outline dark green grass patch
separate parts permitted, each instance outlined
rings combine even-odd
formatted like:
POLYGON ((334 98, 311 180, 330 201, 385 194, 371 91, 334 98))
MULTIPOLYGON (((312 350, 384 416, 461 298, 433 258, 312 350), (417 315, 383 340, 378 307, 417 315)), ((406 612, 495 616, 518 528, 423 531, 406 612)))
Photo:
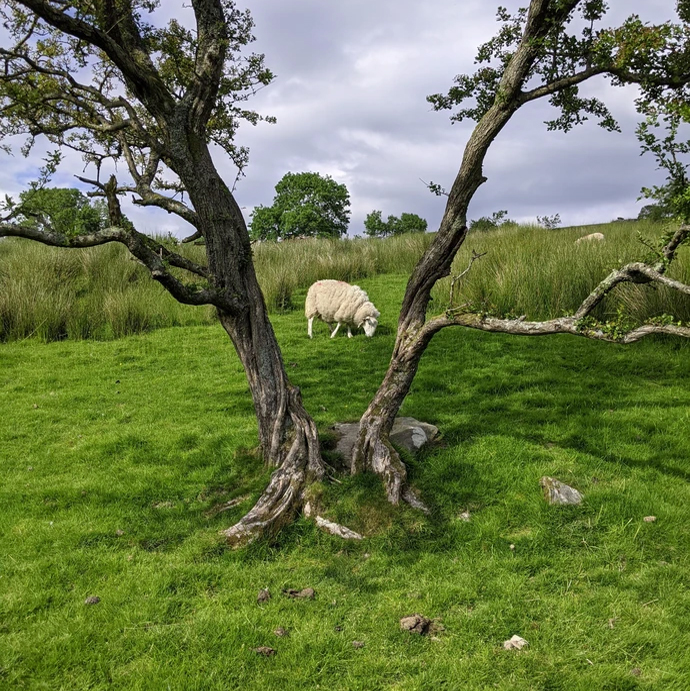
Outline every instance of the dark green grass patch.
MULTIPOLYGON (((326 516, 365 533, 363 543, 345 542, 323 533, 301 517, 277 536, 235 552, 226 550, 217 534, 247 511, 269 478, 255 453, 256 431, 246 382, 229 340, 218 326, 167 329, 112 342, 17 343, 0 346, 0 669, 0 689, 354 689, 658 690, 686 691, 690 674, 687 625, 690 615, 690 441, 690 349, 679 342, 658 339, 626 347, 563 337, 524 339, 447 329, 432 342, 402 412, 439 425, 441 440, 408 463, 411 478, 433 510, 428 518, 408 508, 389 506, 375 477, 350 477, 314 489, 326 516), (543 503, 540 476, 553 475, 584 492, 583 506, 554 508, 543 503), (397 620, 414 612, 439 619, 446 629, 425 638, 401 632, 397 620), (315 600, 292 600, 280 594, 283 588, 315 588, 315 600), (516 633, 530 642, 522 652, 503 651, 502 642, 516 633), (253 648, 268 645, 278 651, 274 657, 257 656, 253 648), (255 596, 267 586, 273 599, 259 606, 255 596), (101 598, 97 605, 83 604, 89 595, 101 598), (277 626, 287 629, 288 637, 274 636, 277 626), (219 512, 233 498, 240 503, 219 512)), ((382 327, 374 338, 330 338, 324 325, 310 342, 300 311, 274 317, 289 372, 326 437, 333 422, 358 419, 387 367, 404 278, 380 276, 361 282, 382 312, 382 327)))

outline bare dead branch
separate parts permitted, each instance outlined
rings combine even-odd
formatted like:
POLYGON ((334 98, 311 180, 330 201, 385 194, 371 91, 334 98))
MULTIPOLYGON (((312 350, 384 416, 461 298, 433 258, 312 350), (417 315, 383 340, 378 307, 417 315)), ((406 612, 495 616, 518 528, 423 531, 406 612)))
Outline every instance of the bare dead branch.
POLYGON ((481 253, 477 253, 473 248, 471 257, 467 268, 460 273, 456 276, 452 278, 450 288, 449 307, 452 307, 453 304, 455 284, 465 276, 471 269, 474 262, 478 259, 486 255, 488 252, 481 253))
POLYGON ((198 230, 196 232, 182 240, 182 243, 189 243, 197 240, 203 237, 202 231, 198 230))
MULTIPOLYGON (((690 327, 678 324, 644 324, 623 333, 618 329, 607 328, 606 324, 588 323, 584 321, 609 293, 621 283, 656 283, 690 296, 690 286, 664 275, 678 248, 690 235, 690 226, 682 225, 660 252, 665 259, 653 266, 640 262, 631 263, 613 271, 595 287, 572 315, 544 321, 528 321, 523 317, 509 319, 492 317, 481 313, 463 312, 464 307, 448 309, 445 315, 432 319, 425 324, 417 337, 420 343, 426 343, 436 333, 447 326, 463 326, 480 330, 530 336, 567 333, 610 342, 631 343, 651 334, 667 334, 690 338, 690 327)), ((475 258, 474 253, 470 264, 457 278, 467 274, 475 258)))

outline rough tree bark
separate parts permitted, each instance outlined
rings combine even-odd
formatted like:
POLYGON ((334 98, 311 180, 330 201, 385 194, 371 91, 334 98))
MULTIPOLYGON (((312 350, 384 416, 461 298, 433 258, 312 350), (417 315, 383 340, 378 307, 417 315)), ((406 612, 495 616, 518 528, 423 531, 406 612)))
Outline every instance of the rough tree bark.
MULTIPOLYGON (((302 507, 305 486, 324 475, 315 423, 303 407, 299 390, 290 383, 253 266, 248 231, 239 206, 213 164, 209 149, 211 118, 215 117, 217 141, 230 150, 231 135, 225 128, 234 126, 233 80, 240 80, 241 69, 228 76, 224 72, 231 44, 250 41, 251 23, 226 0, 192 0, 197 30, 182 39, 170 38, 171 52, 186 56, 174 64, 179 71, 171 83, 157 67, 157 58, 139 25, 141 19, 131 2, 98 1, 82 13, 50 0, 17 0, 6 10, 14 20, 15 46, 0 49, 5 70, 0 79, 11 133, 22 120, 31 136, 43 133, 59 145, 74 148, 99 163, 107 158, 124 158, 135 184, 119 188, 114 178, 107 184, 93 181, 108 201, 112 227, 89 236, 70 237, 12 222, 11 213, 0 227, 0 235, 14 235, 61 247, 81 247, 114 242, 123 243, 173 296, 186 303, 214 305, 245 370, 256 413, 260 446, 265 462, 275 469, 268 487, 251 511, 224 534, 231 544, 242 544, 280 526, 302 507), (116 194, 134 192, 138 204, 159 206, 184 218, 197 228, 193 237, 204 237, 208 266, 197 266, 124 224, 116 194), (91 83, 78 83, 79 70, 65 65, 74 58, 68 47, 62 61, 40 51, 45 25, 90 47, 93 61, 101 66, 101 74, 96 70, 91 83), (187 193, 190 205, 155 191, 161 163, 179 178, 173 189, 187 193), (200 289, 182 282, 167 269, 170 264, 203 277, 209 287, 200 289), (50 78, 51 89, 37 93, 31 76, 50 78), (24 23, 21 13, 12 14, 19 5, 43 22, 24 23), (91 142, 68 138, 72 131, 90 132, 91 142), (108 77, 117 71, 121 75, 120 90, 111 88, 108 77)), ((244 88, 251 91, 251 73, 244 88)))
MULTIPOLYGON (((407 285, 398 322, 395 346, 385 377, 360 421, 359 434, 352 453, 351 466, 353 474, 370 470, 382 477, 389 502, 396 504, 403 500, 419 508, 424 506, 408 485, 405 466, 389 440, 389 433, 402 403, 409 391, 421 358, 434 335, 444 327, 453 325, 525 335, 553 333, 571 333, 612 341, 601 331, 587 332, 579 328, 579 322, 618 282, 660 280, 666 265, 646 266, 645 271, 656 269, 656 277, 644 276, 632 266, 626 267, 599 287, 600 297, 591 296, 573 317, 545 323, 486 319, 476 314, 456 314, 427 321, 427 312, 433 287, 437 281, 449 275, 453 261, 467 234, 467 211, 475 192, 486 179, 483 175, 483 164, 488 149, 515 112, 526 103, 574 86, 596 75, 605 74, 615 75, 622 81, 639 82, 641 77, 614 64, 587 67, 566 77, 560 76, 532 90, 524 91, 523 87, 533 74, 533 67, 539 56, 540 43, 554 26, 559 26, 581 0, 572 0, 556 3, 551 0, 531 0, 521 40, 504 69, 492 104, 479 120, 466 146, 460 168, 449 194, 444 214, 437 235, 418 263, 407 285)), ((628 335, 630 342, 650 333, 670 333, 689 337, 690 329, 668 325, 655 327, 645 326, 628 335)), ((667 83, 677 86, 687 83, 689 76, 685 74, 673 74, 667 83)), ((687 236, 687 231, 682 231, 682 240, 687 236)), ((672 259, 677 243, 670 253, 672 259)))

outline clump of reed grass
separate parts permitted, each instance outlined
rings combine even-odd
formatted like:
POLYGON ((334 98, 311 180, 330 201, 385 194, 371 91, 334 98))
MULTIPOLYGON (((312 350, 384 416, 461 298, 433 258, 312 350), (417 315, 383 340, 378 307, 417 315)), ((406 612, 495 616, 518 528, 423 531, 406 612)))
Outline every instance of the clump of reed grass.
MULTIPOLYGON (((36 338, 46 341, 62 339, 109 339, 162 327, 211 323, 215 318, 214 308, 200 308, 179 304, 118 244, 79 250, 58 249, 15 238, 0 241, 0 341, 36 338)), ((640 222, 618 222, 609 225, 548 230, 535 226, 504 226, 490 232, 470 233, 453 265, 454 275, 466 268, 472 250, 487 253, 455 289, 456 303, 504 314, 524 314, 532 319, 546 319, 572 312, 602 278, 625 262, 644 258, 649 252, 638 240, 638 232, 649 237, 660 236, 662 226, 640 222), (606 234, 606 242, 575 245, 577 237, 597 230, 606 234)), ((433 238, 433 234, 415 233, 383 239, 310 239, 254 245, 255 268, 270 312, 279 312, 299 308, 294 294, 324 277, 352 282, 383 273, 409 274, 433 238)), ((623 311, 639 322, 665 313, 690 323, 690 299, 667 289, 631 285, 620 288, 593 315, 602 319, 623 311)), ((690 248, 682 248, 669 275, 690 284, 690 248)), ((431 309, 439 313, 448 306, 450 278, 435 286, 431 309)), ((199 263, 205 263, 205 250, 203 246, 181 245, 175 249, 199 263)))
MULTIPOLYGON (((457 275, 468 265, 472 251, 487 252, 455 288, 455 306, 466 304, 469 309, 483 309, 498 314, 524 315, 531 319, 542 320, 573 313, 593 288, 614 269, 626 263, 647 258, 651 251, 640 242, 639 235, 652 239, 661 235, 664 228, 657 224, 638 222, 616 222, 605 226, 586 226, 549 230, 534 226, 506 227, 491 233, 470 234, 454 261, 452 274, 457 275), (604 232, 605 241, 575 244, 575 239, 593 232, 604 232)), ((690 301, 685 295, 663 288, 646 285, 623 285, 616 289, 598 308, 594 316, 601 319, 611 318, 622 311, 640 323, 662 314, 670 314, 685 322, 690 322, 690 301)), ((690 248, 682 247, 668 274, 687 284, 690 279, 690 248)), ((449 304, 450 278, 439 282, 432 293, 434 311, 440 312, 449 304)))

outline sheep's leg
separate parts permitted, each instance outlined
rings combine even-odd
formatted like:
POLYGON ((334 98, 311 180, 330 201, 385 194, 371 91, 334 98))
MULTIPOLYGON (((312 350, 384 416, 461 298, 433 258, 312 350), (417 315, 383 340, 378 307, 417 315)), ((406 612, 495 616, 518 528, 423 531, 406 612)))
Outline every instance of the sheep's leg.
POLYGON ((353 337, 351 331, 351 329, 348 325, 347 332, 348 338, 352 338, 353 337))
POLYGON ((313 324, 314 318, 313 316, 308 319, 308 336, 309 338, 313 338, 313 324))
POLYGON ((334 338, 336 335, 341 325, 341 322, 338 322, 336 326, 331 335, 331 338, 334 338))

